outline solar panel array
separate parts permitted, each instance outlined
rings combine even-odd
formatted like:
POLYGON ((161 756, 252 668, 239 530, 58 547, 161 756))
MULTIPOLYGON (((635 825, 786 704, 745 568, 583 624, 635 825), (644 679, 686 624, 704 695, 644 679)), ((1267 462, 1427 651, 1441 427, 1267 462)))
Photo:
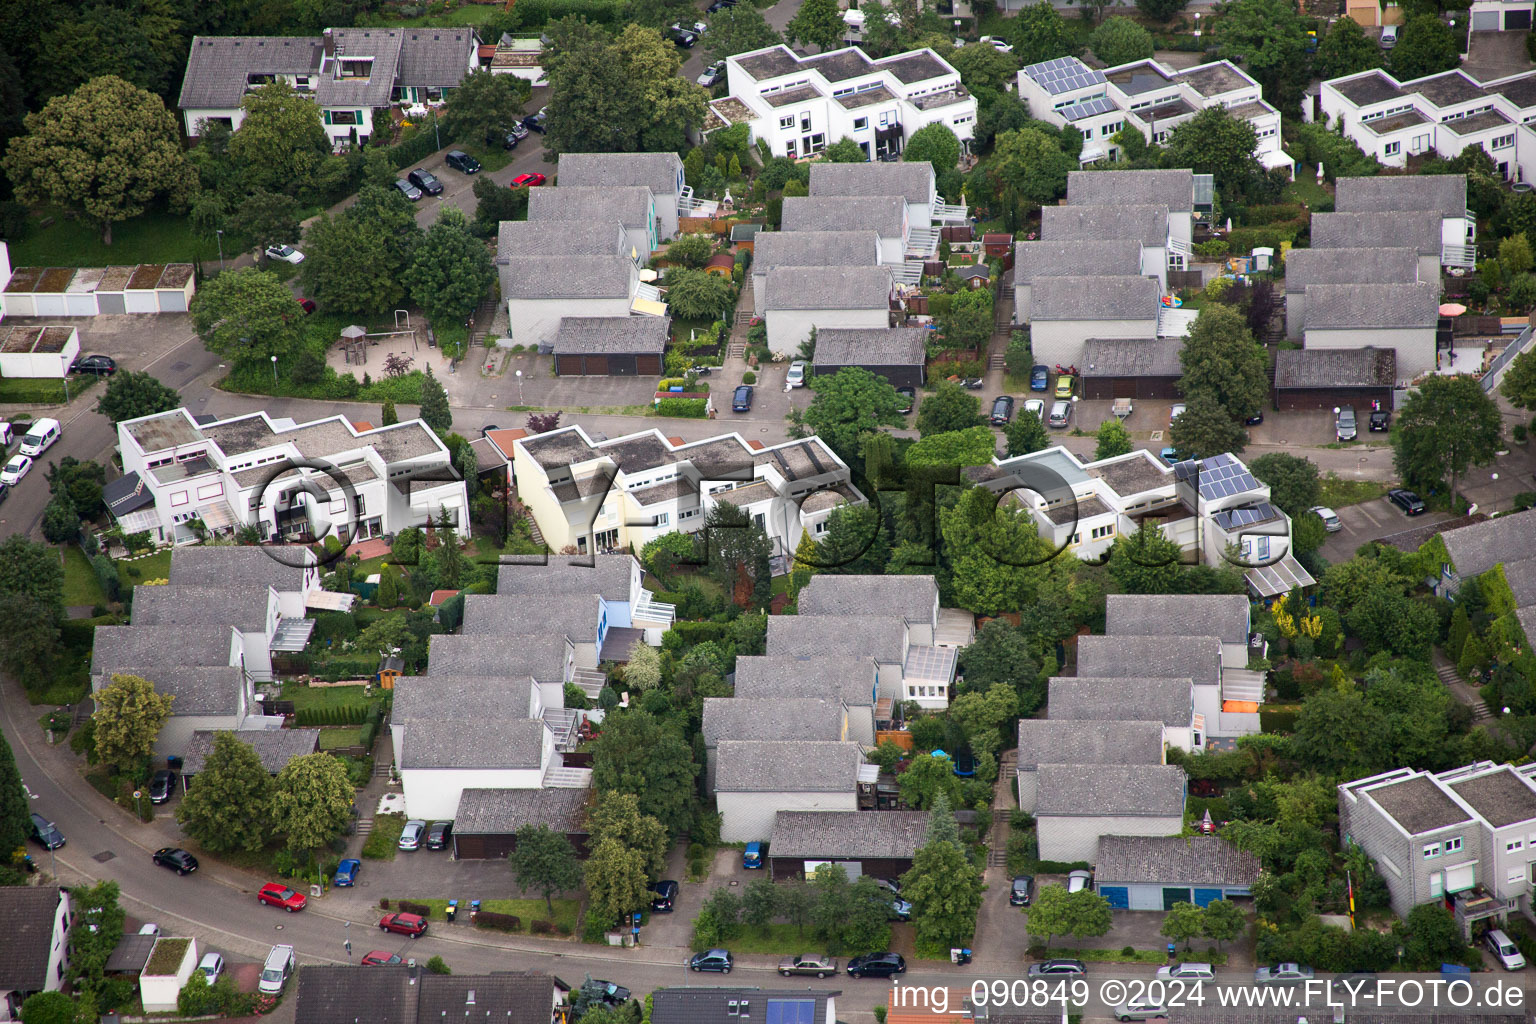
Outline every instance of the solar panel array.
POLYGON ((1230 454, 1224 454, 1205 459, 1201 462, 1198 483, 1201 496, 1207 499, 1224 498, 1256 489, 1259 485, 1243 464, 1230 454))
POLYGON ((1113 103, 1102 96, 1087 99, 1060 109, 1058 113, 1068 121, 1072 122, 1096 115, 1111 112, 1117 109, 1113 103))
POLYGON ((1106 82, 1105 76, 1099 71, 1088 67, 1075 57, 1064 57, 1032 65, 1024 69, 1025 74, 1035 81, 1051 95, 1106 82))
POLYGON ((1223 528, 1229 530, 1277 519, 1277 513, 1271 504, 1265 502, 1253 507, 1230 509, 1217 514, 1216 519, 1223 528))
POLYGON ((816 1003, 814 999, 797 999, 771 998, 767 1000, 766 1015, 766 1024, 814 1024, 815 1010, 816 1003))

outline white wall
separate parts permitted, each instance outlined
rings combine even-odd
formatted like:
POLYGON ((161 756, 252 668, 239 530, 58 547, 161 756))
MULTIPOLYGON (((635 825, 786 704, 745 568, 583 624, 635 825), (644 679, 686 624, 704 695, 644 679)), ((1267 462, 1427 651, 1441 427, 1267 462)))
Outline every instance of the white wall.
POLYGON ((68 374, 68 369, 80 352, 78 330, 72 327, 70 335, 59 352, 0 353, 0 377, 13 378, 63 378, 68 374))
POLYGON ((454 818, 462 791, 467 788, 502 789, 536 789, 541 787, 543 770, 459 769, 403 769, 401 773, 407 813, 410 817, 431 820, 450 820, 454 818))
POLYGON ((809 336, 811 328, 883 328, 889 326, 889 310, 881 309, 831 310, 770 310, 767 314, 767 340, 771 351, 775 356, 792 357, 809 336))
POLYGON ((857 810, 857 794, 851 790, 845 793, 715 793, 717 808, 722 817, 721 840, 727 843, 760 841, 767 842, 771 837, 776 813, 781 810, 821 810, 850 811, 857 810))
POLYGON ((1086 815, 1079 817, 1045 815, 1036 817, 1040 859, 1063 862, 1085 861, 1091 863, 1096 862, 1100 837, 1106 835, 1159 836, 1177 835, 1183 828, 1182 815, 1161 817, 1141 816, 1096 816, 1086 815))
POLYGON ((598 299, 508 299, 507 304, 512 336, 499 339, 497 344, 506 348, 516 344, 527 346, 553 343, 561 318, 568 316, 600 317, 605 316, 629 316, 630 297, 598 299))
MULTIPOLYGON (((158 976, 141 974, 139 980, 143 1009, 149 1013, 176 1011, 178 994, 189 979, 199 960, 196 939, 188 939, 186 950, 175 974, 158 976)), ((163 937, 159 942, 167 941, 163 937)))
POLYGON ((1398 380, 1407 380, 1434 369, 1436 348, 1435 327, 1420 329, 1328 329, 1306 328, 1305 333, 1305 349, 1359 349, 1368 346, 1395 349, 1398 380))

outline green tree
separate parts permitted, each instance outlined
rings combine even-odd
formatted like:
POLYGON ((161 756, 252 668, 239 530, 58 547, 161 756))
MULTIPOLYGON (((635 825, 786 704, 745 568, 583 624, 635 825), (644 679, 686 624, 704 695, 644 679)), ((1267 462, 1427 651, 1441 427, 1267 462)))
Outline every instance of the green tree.
POLYGON ((984 692, 972 687, 953 699, 950 706, 950 718, 961 726, 974 752, 995 753, 1003 746, 1003 728, 1016 720, 1018 713, 1018 697, 1015 688, 999 681, 984 692))
POLYGON ((304 347, 304 326, 291 291, 272 273, 251 268, 242 268, 220 274, 204 282, 193 298, 190 309, 193 324, 209 350, 237 364, 265 361, 275 354, 280 360, 293 356, 304 347))
MULTIPOLYGON (((378 186, 366 185, 359 193, 358 203, 339 215, 323 214, 306 231, 306 260, 301 266, 301 276, 306 292, 327 310, 346 315, 374 315, 397 305, 405 298, 405 288, 401 280, 419 232, 406 206, 408 225, 404 231, 392 231, 393 226, 372 215, 390 213, 390 202, 378 186), (357 208, 367 198, 372 198, 366 213, 357 208)), ((396 190, 397 213, 399 204, 409 203, 396 190)))
POLYGON ((665 299, 674 314, 681 317, 700 320, 717 320, 726 316, 736 299, 736 291, 729 279, 695 270, 673 267, 665 277, 665 299))
POLYGON ((1389 53, 1387 60, 1388 68, 1394 76, 1404 81, 1447 71, 1458 66, 1460 45, 1456 35, 1437 13, 1425 13, 1411 17, 1403 27, 1396 45, 1389 53))
POLYGON ((425 372, 425 378, 422 383, 422 398, 418 415, 431 428, 440 432, 448 431, 452 425, 452 415, 446 391, 440 381, 438 381, 429 364, 425 372))
POLYGON ((1411 486, 1427 490, 1448 477, 1452 502, 1457 501, 1460 478, 1469 468, 1490 463, 1503 443, 1501 416, 1496 405, 1473 376, 1461 375, 1452 377, 1435 375, 1425 379, 1419 390, 1410 395, 1398 413, 1396 426, 1391 434, 1396 472, 1411 486))
POLYGON ((181 147, 176 120, 158 97, 115 76, 103 76, 81 86, 70 95, 52 98, 41 111, 25 116, 26 135, 12 139, 1 165, 22 202, 59 206, 74 211, 99 227, 103 244, 111 245, 113 224, 142 214, 155 200, 164 199, 177 208, 187 204, 197 179, 181 147))
POLYGON ((1502 268, 1509 273, 1515 275, 1525 274, 1531 270, 1533 265, 1533 256, 1531 247, 1526 235, 1522 231, 1504 239, 1499 243, 1499 261, 1502 268))
POLYGON ((1210 396, 1232 419, 1246 419, 1258 413, 1268 392, 1267 357, 1263 348, 1257 344, 1240 313, 1230 306, 1212 304, 1202 309, 1180 353, 1183 374, 1179 389, 1192 401, 1199 395, 1210 396))
POLYGON ((121 421, 173 410, 181 405, 180 397, 175 390, 165 385, 147 371, 132 371, 120 369, 109 378, 103 394, 97 403, 96 411, 104 416, 114 425, 121 421))
POLYGON ((691 748, 676 728, 637 708, 609 715, 593 748, 593 787, 602 792, 633 793, 637 798, 639 811, 679 829, 691 820, 697 769, 691 748))
POLYGON ((848 916, 851 900, 851 888, 844 866, 837 864, 823 864, 818 866, 808 880, 812 898, 812 922, 819 937, 825 941, 834 952, 840 952, 842 927, 848 916))
POLYGON ((1178 543, 1167 537, 1154 521, 1148 521, 1138 530, 1118 536, 1111 547, 1108 568, 1109 573, 1125 594, 1165 594, 1175 592, 1176 582, 1181 574, 1181 549, 1178 543))
POLYGON ((1025 634, 1002 619, 993 619, 977 632, 973 643, 961 649, 959 662, 964 681, 961 692, 988 690, 994 685, 1003 684, 1013 688, 1020 698, 1020 713, 1028 715, 1036 711, 1043 701, 1038 659, 1025 634))
POLYGON ((906 420, 899 411, 901 400, 887 380, 859 367, 847 367, 834 374, 817 376, 814 396, 794 426, 799 427, 799 437, 815 433, 847 464, 857 464, 860 451, 860 435, 881 426, 904 427, 906 420))
POLYGON ((980 288, 960 292, 955 295, 948 312, 937 317, 940 338, 944 347, 951 349, 981 349, 985 346, 993 330, 993 301, 990 289, 980 288))
POLYGON ((1320 598, 1323 603, 1345 613, 1356 606, 1370 593, 1377 591, 1405 594, 1413 581, 1383 559, 1358 557, 1329 566, 1320 578, 1320 598))
POLYGON ((1403 942, 1405 962, 1419 969, 1428 970, 1440 962, 1460 962, 1468 952, 1467 943, 1455 918, 1445 907, 1431 903, 1414 907, 1404 920, 1407 939, 1403 942))
POLYGON ((972 938, 983 895, 982 880, 965 850, 952 841, 929 842, 915 853, 912 868, 902 876, 902 896, 913 904, 912 915, 918 942, 933 948, 964 946, 972 938))
POLYGON ((548 912, 553 915, 552 894, 574 890, 581 884, 581 872, 575 851, 565 835, 541 824, 530 824, 522 825, 516 832, 516 844, 508 858, 515 879, 521 889, 540 893, 545 899, 548 912))
POLYGON ((603 920, 616 923, 637 907, 642 906, 648 895, 648 882, 642 859, 635 851, 610 838, 605 838, 595 844, 583 871, 591 912, 603 920))
POLYGON ((1014 45, 1014 55, 1025 66, 1071 55, 1076 52, 1072 34, 1061 15, 1048 0, 1041 0, 1024 8, 1005 22, 1008 40, 1014 45))
POLYGON ((391 399, 386 399, 381 407, 381 411, 380 426, 390 426, 399 423, 399 418, 394 403, 391 399))
POLYGON ((293 194, 314 176, 330 153, 330 143, 323 124, 319 105, 308 95, 298 93, 282 78, 247 92, 241 101, 244 117, 239 129, 229 138, 228 154, 248 188, 293 194))
POLYGON ((188 835, 207 849, 218 852, 260 850, 273 832, 273 781, 253 747, 227 732, 218 732, 195 785, 181 800, 176 811, 176 818, 188 835))
POLYGON ((705 515, 705 572, 723 589, 730 600, 741 608, 764 607, 771 598, 771 580, 770 559, 772 547, 763 529, 753 521, 746 511, 725 499, 713 505, 705 515))
POLYGON ((1154 44, 1150 33, 1134 21, 1124 16, 1114 16, 1103 21, 1090 36, 1089 45, 1095 55, 1107 65, 1114 66, 1151 57, 1154 51, 1154 44))
POLYGON ((1013 457, 1039 451, 1050 446, 1052 442, 1039 416, 1026 411, 1007 423, 1004 429, 1007 456, 1013 457))
POLYGON ((76 991, 98 993, 103 983, 103 973, 107 961, 123 936, 123 929, 126 916, 119 904, 120 889, 117 882, 102 880, 89 887, 77 886, 71 891, 71 902, 76 922, 88 923, 96 927, 78 927, 71 930, 69 979, 76 991))
POLYGON ((1167 140, 1164 161, 1169 166, 1186 167, 1198 173, 1212 173, 1217 189, 1224 195, 1243 196, 1248 185, 1263 172, 1253 152, 1258 137, 1250 121, 1233 117, 1221 105, 1207 108, 1174 128, 1167 140))
POLYGON ((939 757, 928 754, 914 757, 907 769, 898 776, 898 781, 902 802, 911 808, 918 810, 929 809, 941 795, 953 806, 959 795, 958 779, 953 773, 954 763, 947 757, 939 757))
POLYGON ((21 1007, 21 1024, 75 1024, 75 1002, 68 995, 58 991, 45 991, 36 993, 26 998, 21 1007))
POLYGON ((921 437, 966 429, 981 424, 980 406, 978 398, 953 381, 940 381, 931 395, 925 397, 919 407, 916 426, 921 437))
POLYGON ((1246 432, 1214 395, 1197 391, 1189 397, 1185 410, 1176 420, 1168 432, 1169 439, 1179 456, 1185 458, 1205 458, 1224 453, 1240 454, 1246 443, 1246 432))
POLYGON ((1173 904, 1166 914, 1160 929, 1161 934, 1177 943, 1182 942, 1186 950, 1190 949, 1190 944, 1192 939, 1203 934, 1205 927, 1205 913, 1204 909, 1192 903, 1180 901, 1173 904))
POLYGON ((1235 60, 1260 83, 1265 99, 1281 109, 1293 109, 1299 104, 1301 95, 1310 78, 1307 29, 1294 0, 1232 0, 1222 6, 1212 25, 1222 56, 1235 60))
POLYGON ((229 222, 233 231, 248 236, 259 253, 269 246, 296 243, 301 235, 300 209, 296 200, 290 195, 258 189, 245 198, 235 210, 229 222))
POLYGON ((906 449, 905 463, 908 468, 928 467, 979 466, 989 464, 996 453, 996 440, 989 425, 976 425, 959 430, 927 435, 906 449))
POLYGON ((850 137, 845 136, 826 148, 820 155, 820 161, 830 163, 861 163, 869 161, 868 155, 860 145, 850 137))
POLYGON ((0 735, 0 882, 12 883, 19 879, 18 869, 25 852, 25 844, 30 828, 30 805, 11 749, 4 737, 0 735))
POLYGON ((959 162, 960 144, 953 131, 941 122, 933 122, 915 131, 903 151, 902 160, 909 162, 930 162, 937 174, 956 168, 959 162))
POLYGON ((997 497, 985 488, 973 487, 963 493, 953 508, 940 510, 940 531, 951 562, 955 604, 981 615, 995 615, 1025 607, 1034 602, 1041 586, 1067 571, 1049 544, 1041 538, 1030 513, 1020 508, 999 505, 997 497))
POLYGON ((1304 457, 1282 452, 1273 452, 1258 457, 1248 465, 1253 476, 1270 487, 1272 502, 1295 520, 1321 500, 1321 482, 1316 464, 1304 457))
POLYGON ((1245 919, 1242 909, 1230 900, 1220 899, 1208 903, 1204 909, 1202 928, 1204 936, 1216 942, 1219 948, 1221 943, 1234 940, 1242 934, 1246 925, 1245 919))
POLYGON ((632 644, 628 653, 628 660, 624 667, 624 681, 627 686, 638 692, 643 692, 654 688, 661 683, 662 671, 660 655, 657 649, 639 639, 632 644))
POLYGON ((786 37, 799 44, 816 46, 820 52, 833 49, 840 44, 845 28, 844 22, 836 0, 804 0, 796 14, 787 23, 785 33, 786 37))
POLYGON ((1334 21, 1318 45, 1314 63, 1318 76, 1325 80, 1350 75, 1381 66, 1382 60, 1381 51, 1376 41, 1367 36, 1358 22, 1348 18, 1341 18, 1334 21))
POLYGON ((782 42, 782 36, 767 21, 759 7, 752 2, 726 7, 711 17, 708 31, 704 38, 705 50, 712 60, 722 60, 728 57, 772 46, 782 42))
POLYGON ((816 568, 826 572, 849 574, 883 574, 890 554, 890 541, 878 510, 867 505, 852 506, 844 505, 833 510, 827 521, 827 528, 817 543, 814 556, 816 568))
POLYGON ((151 756, 162 725, 171 713, 173 695, 156 693, 153 683, 139 675, 113 674, 110 683, 94 694, 95 710, 92 716, 97 754, 107 764, 123 768, 151 756))
POLYGON ((497 278, 485 245, 473 236, 462 212, 446 206, 415 248, 411 264, 406 268, 402 281, 410 290, 411 296, 433 322, 442 325, 460 323, 471 314, 497 278))
POLYGON ((1153 21, 1166 24, 1187 6, 1188 0, 1136 0, 1136 7, 1144 15, 1153 21))
POLYGON ((667 827, 654 817, 641 812, 638 798, 633 793, 616 791, 601 792, 588 817, 588 830, 593 842, 611 838, 638 854, 644 873, 658 879, 666 867, 666 858, 669 842, 667 827))
POLYGON ((958 825, 947 797, 942 793, 938 794, 929 810, 928 822, 923 842, 924 846, 937 842, 948 842, 963 849, 964 845, 961 839, 958 825))
POLYGON ((1127 454, 1133 450, 1133 444, 1129 433, 1118 418, 1111 418, 1102 423, 1097 433, 1097 444, 1094 458, 1098 461, 1127 454))
POLYGON ((1515 407, 1528 411, 1536 411, 1536 351, 1526 351, 1517 356, 1506 370, 1499 386, 1501 392, 1515 407))
POLYGON ((314 852, 343 833, 350 820, 351 810, 356 793, 345 764, 329 753, 317 752, 291 759, 277 775, 273 801, 274 829, 286 837, 288 848, 296 852, 314 852))
POLYGON ((1020 65, 1013 53, 1004 53, 988 43, 972 43, 951 50, 946 56, 949 61, 961 75, 962 83, 973 92, 990 95, 1004 92, 1007 85, 1014 80, 1020 65))
POLYGON ((743 891, 741 917, 743 924, 765 933, 779 912, 779 904, 778 895, 781 889, 768 878, 762 878, 749 883, 743 891))
POLYGON ((53 544, 62 544, 79 537, 81 517, 68 494, 60 494, 53 497, 44 508, 41 527, 45 540, 53 544))
MULTIPOLYGON (((45 546, 31 541, 21 534, 14 534, 0 542, 0 595, 15 595, 25 598, 41 610, 47 620, 56 623, 63 617, 63 574, 57 554, 45 546)), ((8 621, 7 630, 13 628, 8 621)), ((7 645, 0 645, 1 652, 7 645)))
POLYGON ((1057 138, 1035 127, 1027 127, 999 134, 995 140, 994 153, 984 166, 993 192, 999 200, 1016 205, 1036 206, 1053 202, 1065 194, 1067 173, 1075 168, 1075 162, 1060 149, 1057 138))
POLYGON ((487 175, 477 176, 472 190, 477 202, 474 220, 471 225, 471 231, 479 238, 487 239, 496 237, 501 222, 526 220, 530 189, 512 189, 499 185, 487 175))
POLYGON ((1431 605, 1388 591, 1372 591, 1346 613, 1345 619, 1350 631, 1364 642, 1369 653, 1387 652, 1406 658, 1428 658, 1439 631, 1438 619, 1431 605))
POLYGON ((665 259, 669 262, 691 269, 701 269, 714 253, 714 242, 710 236, 702 233, 691 233, 682 235, 666 247, 665 259))
POLYGON ((544 146, 548 152, 641 152, 680 151, 686 148, 688 131, 704 123, 709 92, 680 75, 681 60, 676 47, 653 29, 631 23, 612 39, 595 26, 569 32, 553 23, 545 31, 556 41, 547 63, 551 90, 544 146))
POLYGON ((464 76, 456 88, 446 91, 446 101, 442 119, 443 134, 449 138, 477 144, 490 139, 495 131, 505 132, 522 118, 528 86, 514 75, 493 74, 489 69, 475 69, 464 76))

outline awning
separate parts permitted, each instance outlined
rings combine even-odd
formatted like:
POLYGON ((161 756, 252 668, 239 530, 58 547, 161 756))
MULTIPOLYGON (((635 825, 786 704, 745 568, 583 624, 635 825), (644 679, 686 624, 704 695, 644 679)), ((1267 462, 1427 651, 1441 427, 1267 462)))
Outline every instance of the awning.
POLYGON ((1245 575, 1250 588, 1259 598, 1272 598, 1288 593, 1293 589, 1311 586, 1316 582, 1291 554, 1287 554, 1278 561, 1269 565, 1249 569, 1245 575))
POLYGON ((197 515, 210 530, 216 532, 228 529, 232 529, 238 524, 233 511, 227 502, 220 501, 198 508, 197 515))
POLYGON ((662 317, 667 316, 667 305, 663 302, 636 297, 632 302, 631 312, 643 315, 662 317))
POLYGON ((356 598, 355 594, 318 590, 313 590, 306 595, 306 608, 315 610, 349 612, 352 608, 356 598))
POLYGON ((1294 168, 1295 163, 1294 159, 1280 149, 1256 154, 1259 163, 1267 170, 1282 168, 1289 169, 1294 168))

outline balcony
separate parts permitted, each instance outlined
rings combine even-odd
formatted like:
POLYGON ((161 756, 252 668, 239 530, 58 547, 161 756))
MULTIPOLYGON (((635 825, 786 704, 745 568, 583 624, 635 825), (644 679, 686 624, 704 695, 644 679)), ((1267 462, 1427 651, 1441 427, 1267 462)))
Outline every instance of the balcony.
POLYGON ((1490 893, 1480 885, 1452 896, 1454 916, 1464 930, 1473 922, 1493 917, 1502 917, 1517 910, 1517 901, 1502 899, 1490 893))
POLYGON ((696 198, 693 193, 692 186, 684 186, 679 196, 678 205, 680 214, 685 216, 700 217, 713 217, 718 210, 719 202, 712 200, 704 200, 696 198))
POLYGON ((933 208, 932 220, 941 224, 965 224, 968 219, 968 207, 963 204, 947 204, 940 198, 933 208))
POLYGON ((1476 245, 1459 245, 1446 243, 1442 245, 1442 253, 1441 260, 1442 266, 1463 268, 1469 270, 1474 268, 1476 264, 1476 245))
POLYGON ((656 601, 652 592, 642 589, 639 599, 632 609, 631 617, 633 621, 642 621, 648 623, 659 623, 669 628, 675 619, 676 605, 656 601))

